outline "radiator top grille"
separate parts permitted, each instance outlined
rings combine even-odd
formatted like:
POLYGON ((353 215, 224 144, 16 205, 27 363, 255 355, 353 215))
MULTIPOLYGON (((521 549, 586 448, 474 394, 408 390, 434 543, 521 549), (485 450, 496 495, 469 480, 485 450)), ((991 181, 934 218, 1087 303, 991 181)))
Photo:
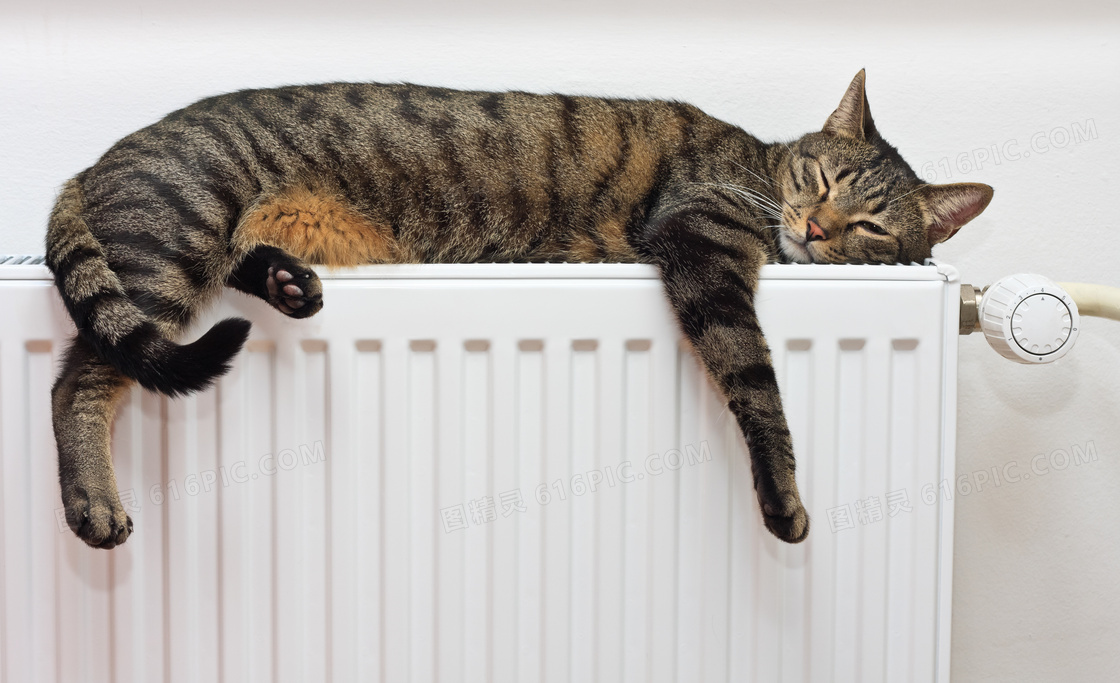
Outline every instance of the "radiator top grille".
POLYGON ((44 263, 45 257, 42 255, 4 255, 0 254, 0 265, 40 265, 44 263))
MULTIPOLYGON (((461 280, 490 279, 509 280, 573 279, 612 280, 658 280, 658 271, 654 265, 633 263, 577 263, 573 262, 539 263, 488 262, 490 263, 392 264, 369 265, 338 269, 316 266, 317 274, 324 280, 382 280, 386 279, 461 280)), ((761 267, 761 280, 836 280, 913 281, 931 280, 956 281, 958 277, 954 268, 930 259, 923 264, 898 264, 893 266, 878 264, 768 264, 761 267)), ((52 280, 43 255, 0 255, 0 280, 52 280), (9 270, 2 266, 17 266, 9 270)))

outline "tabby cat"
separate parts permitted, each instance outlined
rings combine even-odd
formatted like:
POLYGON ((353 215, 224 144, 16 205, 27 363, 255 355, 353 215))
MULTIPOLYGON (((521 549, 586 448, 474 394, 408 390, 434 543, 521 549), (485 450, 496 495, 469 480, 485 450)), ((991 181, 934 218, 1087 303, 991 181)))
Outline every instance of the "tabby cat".
POLYGON ((309 264, 579 261, 643 262, 657 265, 679 324, 749 441, 754 484, 765 525, 776 537, 794 544, 806 538, 810 523, 795 486, 793 449, 768 350, 752 304, 763 263, 917 263, 987 206, 993 191, 983 184, 925 184, 874 128, 860 71, 822 129, 790 143, 769 144, 680 102, 461 91, 421 86, 341 83, 243 91, 201 100, 116 143, 97 163, 65 184, 50 217, 46 259, 77 331, 51 395, 62 495, 69 527, 90 546, 110 549, 126 540, 134 528, 119 499, 109 449, 114 406, 133 381, 171 397, 201 390, 224 373, 250 333, 248 320, 222 320, 192 344, 174 342, 226 285, 261 298, 290 318, 307 318, 323 306, 321 283, 309 264))

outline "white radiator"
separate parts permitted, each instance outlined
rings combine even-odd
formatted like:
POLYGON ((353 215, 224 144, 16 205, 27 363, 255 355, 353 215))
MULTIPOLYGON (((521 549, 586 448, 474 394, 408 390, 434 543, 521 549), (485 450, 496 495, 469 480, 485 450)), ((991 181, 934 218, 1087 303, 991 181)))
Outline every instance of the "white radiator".
POLYGON ((0 586, 0 682, 418 681, 465 682, 948 681, 953 503, 945 497, 953 478, 959 281, 948 266, 766 266, 757 300, 794 437, 799 484, 814 524, 807 542, 789 547, 767 534, 760 521, 744 445, 731 418, 680 339, 654 270, 638 264, 377 266, 324 276, 325 310, 307 321, 289 321, 259 300, 231 292, 205 324, 236 314, 255 322, 248 348, 214 391, 173 401, 135 389, 120 409, 114 432, 114 463, 136 531, 124 546, 109 552, 89 549, 62 522, 48 400, 56 363, 71 327, 42 266, 0 266, 0 477, 0 586))

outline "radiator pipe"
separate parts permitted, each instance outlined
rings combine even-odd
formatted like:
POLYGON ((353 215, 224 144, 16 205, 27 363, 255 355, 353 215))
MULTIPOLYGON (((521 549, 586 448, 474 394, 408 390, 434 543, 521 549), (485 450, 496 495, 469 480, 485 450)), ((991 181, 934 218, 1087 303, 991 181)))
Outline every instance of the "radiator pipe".
POLYGON ((1083 283, 1055 283, 1066 291, 1075 302, 1081 315, 1086 315, 1120 321, 1120 288, 1102 285, 1083 283))
MULTIPOLYGON (((1120 321, 1120 288, 1116 287, 1086 283, 1056 282, 1074 301, 1080 314, 1120 321)), ((980 304, 983 294, 986 290, 970 284, 962 284, 959 329, 960 335, 967 335, 981 330, 979 312, 980 304)))

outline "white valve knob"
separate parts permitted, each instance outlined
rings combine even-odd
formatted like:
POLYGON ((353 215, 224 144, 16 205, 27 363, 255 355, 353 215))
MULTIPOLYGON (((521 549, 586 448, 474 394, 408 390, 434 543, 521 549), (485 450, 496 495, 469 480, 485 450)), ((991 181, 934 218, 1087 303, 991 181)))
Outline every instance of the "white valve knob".
POLYGON ((983 294, 979 307, 980 326, 990 345, 1002 356, 1021 363, 1048 363, 1064 356, 1076 342, 1079 326, 1079 316, 1076 304, 1068 294, 1049 279, 1037 274, 1018 274, 1006 277, 991 285, 983 294))

